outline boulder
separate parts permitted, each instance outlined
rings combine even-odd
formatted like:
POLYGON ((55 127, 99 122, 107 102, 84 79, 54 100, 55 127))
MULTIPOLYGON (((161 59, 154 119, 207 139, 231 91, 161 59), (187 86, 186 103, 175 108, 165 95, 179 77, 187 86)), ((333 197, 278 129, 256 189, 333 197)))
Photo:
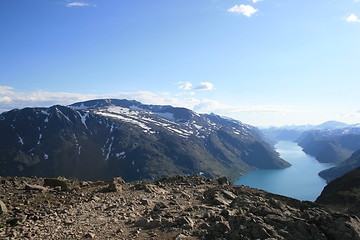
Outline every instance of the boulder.
POLYGON ((230 205, 232 201, 236 198, 236 195, 233 193, 227 190, 214 188, 211 188, 204 192, 204 195, 205 201, 213 205, 226 205, 226 206, 230 205))
POLYGON ((69 185, 66 180, 67 179, 53 178, 47 178, 45 179, 44 180, 44 186, 52 187, 53 188, 60 187, 62 191, 70 191, 70 189, 69 185))

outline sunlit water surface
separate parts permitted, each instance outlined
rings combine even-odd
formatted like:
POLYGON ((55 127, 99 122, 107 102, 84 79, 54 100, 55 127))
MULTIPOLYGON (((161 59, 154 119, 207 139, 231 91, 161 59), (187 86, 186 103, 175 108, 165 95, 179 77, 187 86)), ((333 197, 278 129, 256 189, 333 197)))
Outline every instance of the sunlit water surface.
POLYGON ((290 168, 282 169, 260 170, 248 173, 235 182, 236 185, 243 185, 265 190, 274 193, 302 200, 314 201, 320 194, 326 184, 326 181, 318 176, 318 172, 333 166, 328 164, 323 164, 319 162, 313 157, 303 152, 301 147, 297 145, 297 143, 286 141, 281 141, 274 145, 281 158, 292 164, 290 168))

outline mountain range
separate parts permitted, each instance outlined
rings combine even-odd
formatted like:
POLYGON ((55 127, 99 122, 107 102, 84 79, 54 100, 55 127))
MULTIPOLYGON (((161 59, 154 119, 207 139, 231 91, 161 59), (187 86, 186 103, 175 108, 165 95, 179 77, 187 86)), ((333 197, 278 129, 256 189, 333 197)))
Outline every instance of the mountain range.
POLYGON ((212 177, 226 176, 235 181, 240 175, 255 169, 282 168, 290 166, 286 161, 282 160, 272 147, 264 141, 261 134, 257 128, 232 119, 226 118, 213 114, 198 114, 188 109, 169 106, 147 105, 136 101, 112 99, 100 99, 76 103, 66 106, 57 105, 47 108, 34 108, 16 109, 0 114, 0 175, 15 176, 28 176, 51 177, 61 176, 83 180, 95 180, 121 176, 127 181, 144 180, 152 180, 179 174, 196 174, 212 177))
POLYGON ((334 164, 337 166, 324 170, 318 174, 328 182, 329 182, 360 166, 360 124, 350 124, 334 121, 329 121, 319 125, 284 126, 282 127, 275 127, 260 129, 269 143, 273 143, 277 141, 293 141, 298 143, 298 145, 302 147, 304 152, 313 156, 320 162, 334 164))
POLYGON ((296 141, 302 147, 304 152, 308 154, 313 155, 318 161, 326 163, 333 163, 337 164, 345 160, 351 156, 354 152, 360 149, 360 128, 348 127, 341 128, 318 130, 313 130, 304 132, 296 141))

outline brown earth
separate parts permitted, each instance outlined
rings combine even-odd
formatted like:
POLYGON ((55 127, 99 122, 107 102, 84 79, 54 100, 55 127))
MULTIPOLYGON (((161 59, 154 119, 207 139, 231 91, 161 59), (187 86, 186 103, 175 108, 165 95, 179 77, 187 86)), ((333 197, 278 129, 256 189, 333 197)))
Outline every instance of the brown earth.
POLYGON ((318 204, 294 199, 243 186, 232 186, 226 178, 214 179, 207 179, 197 176, 177 176, 150 183, 137 182, 133 183, 124 183, 121 178, 96 182, 84 182, 59 178, 51 179, 11 177, 0 177, 0 239, 179 239, 303 239, 333 239, 360 239, 360 218, 329 210, 318 204))

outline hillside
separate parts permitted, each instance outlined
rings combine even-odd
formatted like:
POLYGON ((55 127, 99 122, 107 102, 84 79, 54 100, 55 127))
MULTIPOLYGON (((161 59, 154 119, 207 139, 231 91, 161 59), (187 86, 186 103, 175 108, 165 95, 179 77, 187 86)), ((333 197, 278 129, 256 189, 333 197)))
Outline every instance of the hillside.
POLYGON ((0 202, 1 206, 0 219, 0 239, 177 239, 202 239, 206 240, 225 239, 264 239, 329 240, 360 239, 360 220, 355 216, 331 211, 318 204, 294 199, 243 186, 232 186, 225 178, 215 179, 207 179, 197 176, 177 176, 150 183, 139 182, 125 183, 119 177, 108 181, 86 182, 63 179, 53 179, 0 177, 0 202))
POLYGON ((350 157, 352 153, 360 149, 360 128, 343 128, 339 129, 315 130, 304 132, 301 136, 297 141, 300 146, 303 147, 303 151, 315 157, 318 161, 326 163, 333 163, 337 164, 341 162, 350 157))
POLYGON ((340 177, 349 172, 355 169, 360 167, 360 150, 355 152, 354 152, 351 157, 342 162, 338 165, 335 167, 321 171, 318 175, 323 178, 328 182, 330 182, 335 179, 340 177))
POLYGON ((339 210, 350 214, 354 214, 360 217, 360 211, 359 207, 360 201, 360 167, 347 173, 341 177, 335 179, 328 184, 324 189, 321 194, 316 201, 318 203, 324 204, 332 209, 339 210))
POLYGON ((289 167, 289 164, 280 158, 273 148, 263 141, 257 129, 253 127, 231 119, 221 117, 214 114, 198 114, 188 109, 169 106, 145 105, 135 101, 110 99, 104 100, 95 100, 73 104, 69 106, 53 106, 49 108, 27 108, 19 110, 14 110, 0 114, 0 176, 28 176, 51 177, 63 176, 69 178, 88 180, 106 179, 119 176, 123 177, 126 181, 145 180, 152 180, 179 174, 199 174, 209 177, 226 176, 235 181, 241 174, 257 169, 289 167))

